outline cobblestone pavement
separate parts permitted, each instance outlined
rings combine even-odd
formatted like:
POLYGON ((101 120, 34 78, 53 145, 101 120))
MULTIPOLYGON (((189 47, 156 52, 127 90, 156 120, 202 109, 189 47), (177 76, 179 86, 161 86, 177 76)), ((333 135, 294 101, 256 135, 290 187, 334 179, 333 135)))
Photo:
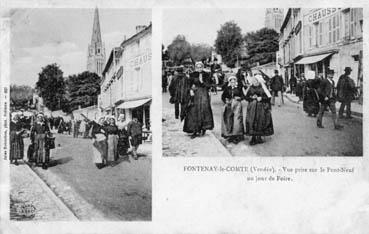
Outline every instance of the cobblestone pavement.
POLYGON ((72 221, 77 219, 73 214, 46 185, 41 179, 36 176, 34 172, 24 163, 20 163, 20 165, 16 166, 12 164, 10 166, 10 176, 11 182, 10 201, 11 199, 10 216, 11 220, 16 220, 23 221, 27 220, 38 221, 72 221), (26 217, 20 214, 20 210, 16 207, 23 207, 28 204, 32 205, 35 209, 35 213, 30 217, 26 217))
POLYGON ((169 96, 165 94, 163 96, 163 120, 166 120, 162 122, 163 130, 163 140, 162 138, 163 146, 163 156, 183 156, 187 157, 196 156, 206 157, 211 156, 231 156, 221 143, 219 142, 211 131, 207 131, 207 132, 204 136, 191 139, 190 136, 182 131, 183 127, 183 121, 174 118, 174 105, 168 103, 169 96))
MULTIPOLYGON (((140 159, 131 161, 129 157, 121 158, 113 165, 99 169, 92 163, 91 139, 72 138, 72 136, 66 135, 56 134, 56 148, 52 152, 50 166, 48 170, 44 170, 39 167, 32 167, 33 171, 37 174, 70 209, 80 220, 108 220, 112 221, 125 220, 151 220, 151 143, 145 143, 139 147, 138 154, 140 159)), ((30 144, 28 139, 24 145, 30 144)))

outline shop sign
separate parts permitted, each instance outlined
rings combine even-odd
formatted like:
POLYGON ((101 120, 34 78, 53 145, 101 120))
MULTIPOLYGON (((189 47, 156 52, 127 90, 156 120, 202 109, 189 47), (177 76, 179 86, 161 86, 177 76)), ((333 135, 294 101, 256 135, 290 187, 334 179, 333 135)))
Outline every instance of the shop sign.
POLYGON ((296 26, 294 32, 295 30, 295 35, 297 35, 301 29, 301 23, 302 25, 301 21, 299 21, 296 26))
POLYGON ((134 58, 129 61, 129 66, 133 68, 142 66, 144 64, 151 60, 152 55, 151 52, 152 51, 147 51, 147 52, 134 58))
POLYGON ((324 18, 332 15, 337 12, 339 8, 322 8, 308 15, 307 16, 308 23, 313 23, 320 20, 324 18))
POLYGON ((123 66, 120 66, 120 67, 117 72, 116 77, 118 79, 120 79, 123 73, 123 66))

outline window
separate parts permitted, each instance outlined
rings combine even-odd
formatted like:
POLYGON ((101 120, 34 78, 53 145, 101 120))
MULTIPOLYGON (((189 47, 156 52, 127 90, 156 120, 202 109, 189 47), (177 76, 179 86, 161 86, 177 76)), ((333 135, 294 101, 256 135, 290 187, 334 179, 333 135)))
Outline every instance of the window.
POLYGON ((322 45, 323 43, 323 22, 320 22, 319 25, 319 45, 322 45))
POLYGON ((327 24, 329 24, 328 28, 329 40, 329 44, 332 43, 332 18, 329 18, 329 23, 327 24))
POLYGON ((338 41, 340 37, 340 28, 339 30, 340 24, 340 16, 341 15, 337 14, 335 15, 329 19, 329 31, 328 29, 329 35, 329 43, 334 43, 338 41))
POLYGON ((308 26, 309 34, 308 33, 309 37, 309 48, 313 47, 312 46, 312 27, 310 26, 308 26))
POLYGON ((355 8, 351 8, 350 11, 350 37, 355 37, 356 33, 356 10, 355 8))
POLYGON ((302 33, 300 30, 299 37, 299 52, 302 53, 302 33))

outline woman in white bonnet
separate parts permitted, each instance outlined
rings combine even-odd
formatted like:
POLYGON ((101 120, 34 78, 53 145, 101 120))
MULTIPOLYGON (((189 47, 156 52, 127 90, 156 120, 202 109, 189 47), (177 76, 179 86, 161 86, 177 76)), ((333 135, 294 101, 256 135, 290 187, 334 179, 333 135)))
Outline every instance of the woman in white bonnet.
POLYGON ((249 103, 247 108, 246 125, 246 135, 251 136, 250 145, 253 145, 263 143, 262 136, 269 136, 274 134, 274 130, 273 125, 270 100, 271 100, 271 95, 265 84, 265 82, 261 75, 255 73, 254 76, 250 76, 248 77, 250 85, 246 91, 245 89, 245 98, 249 103))
POLYGON ((228 78, 228 86, 224 90, 221 98, 224 103, 223 111, 221 118, 222 119, 221 126, 221 135, 229 141, 237 144, 239 141, 243 140, 243 134, 244 134, 242 109, 241 100, 243 99, 243 95, 242 88, 237 84, 237 80, 236 76, 232 75, 228 78))
POLYGON ((213 115, 209 93, 209 89, 212 87, 210 74, 204 71, 204 64, 201 62, 197 62, 195 66, 196 71, 190 74, 190 84, 191 88, 189 92, 189 98, 190 102, 186 109, 185 114, 184 122, 183 131, 188 133, 192 133, 191 138, 194 138, 200 135, 204 135, 207 130, 212 130, 214 127, 213 115))

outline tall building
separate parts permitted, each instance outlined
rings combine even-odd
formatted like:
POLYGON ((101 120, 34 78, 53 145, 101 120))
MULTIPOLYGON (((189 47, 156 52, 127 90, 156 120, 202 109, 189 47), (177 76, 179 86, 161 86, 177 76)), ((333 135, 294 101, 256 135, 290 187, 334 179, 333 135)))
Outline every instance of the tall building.
POLYGON ((87 69, 88 71, 93 72, 101 76, 105 65, 105 46, 101 39, 101 33, 100 26, 98 9, 96 8, 95 10, 94 17, 92 33, 91 42, 88 46, 87 65, 87 69))
POLYGON ((273 29, 279 33, 284 17, 284 10, 281 8, 268 8, 266 9, 265 20, 265 27, 273 29))

